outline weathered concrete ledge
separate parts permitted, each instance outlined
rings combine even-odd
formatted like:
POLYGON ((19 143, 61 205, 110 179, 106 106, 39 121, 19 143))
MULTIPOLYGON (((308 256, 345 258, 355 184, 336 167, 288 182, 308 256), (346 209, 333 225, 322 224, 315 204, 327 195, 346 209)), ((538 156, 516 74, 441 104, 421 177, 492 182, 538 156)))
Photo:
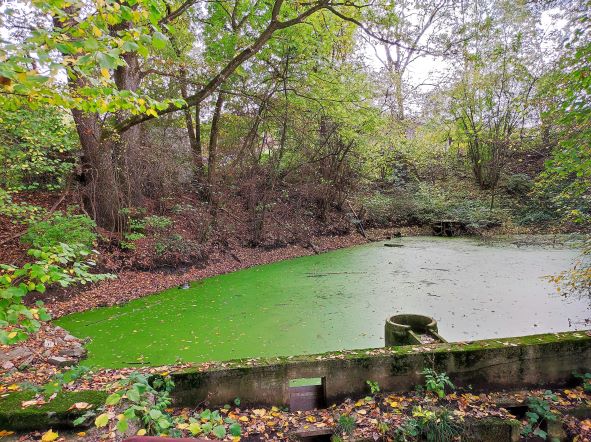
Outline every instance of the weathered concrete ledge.
POLYGON ((107 392, 90 390, 75 392, 60 392, 54 399, 47 403, 39 406, 33 405, 22 409, 22 402, 35 398, 35 393, 27 391, 11 393, 6 397, 0 399, 0 429, 20 431, 28 431, 63 428, 74 428, 73 421, 90 410, 96 410, 104 405, 107 396, 107 392), (73 408, 73 404, 82 402, 89 404, 89 408, 84 410, 73 408))
POLYGON ((177 406, 194 406, 206 400, 212 405, 223 405, 239 397, 244 404, 269 405, 288 405, 290 397, 289 380, 304 378, 323 378, 326 400, 329 405, 347 397, 356 398, 367 394, 366 380, 377 381, 383 391, 407 392, 423 382, 421 371, 428 367, 447 374, 458 387, 472 387, 474 391, 485 391, 517 388, 560 387, 575 383, 573 372, 591 372, 591 336, 584 331, 467 342, 380 348, 284 358, 237 360, 215 365, 207 364, 172 374, 176 385, 173 395, 177 406))

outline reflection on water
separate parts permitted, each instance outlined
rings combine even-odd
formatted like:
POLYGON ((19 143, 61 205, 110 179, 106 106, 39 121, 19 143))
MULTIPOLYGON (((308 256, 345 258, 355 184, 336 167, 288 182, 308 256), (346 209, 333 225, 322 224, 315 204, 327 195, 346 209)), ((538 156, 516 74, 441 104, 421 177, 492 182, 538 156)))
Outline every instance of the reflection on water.
POLYGON ((484 243, 475 239, 416 237, 387 241, 403 247, 384 247, 382 242, 257 267, 196 282, 187 290, 174 289, 134 301, 121 307, 102 308, 65 317, 55 322, 80 337, 91 336, 89 364, 114 367, 141 362, 154 365, 173 363, 178 359, 195 362, 250 357, 314 353, 335 350, 373 347, 383 345, 383 326, 386 316, 398 313, 423 313, 438 319, 440 334, 450 341, 512 336, 584 328, 584 320, 589 318, 589 303, 586 297, 561 297, 543 277, 569 268, 579 252, 565 247, 516 245, 500 241, 484 243))

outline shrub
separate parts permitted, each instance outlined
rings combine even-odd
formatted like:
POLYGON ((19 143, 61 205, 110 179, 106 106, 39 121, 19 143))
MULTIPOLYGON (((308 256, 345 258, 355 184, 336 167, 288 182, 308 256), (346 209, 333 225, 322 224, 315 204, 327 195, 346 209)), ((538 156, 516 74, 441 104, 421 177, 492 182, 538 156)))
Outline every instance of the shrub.
POLYGON ((204 259, 205 255, 200 244, 195 241, 185 238, 181 235, 177 234, 165 236, 158 239, 154 245, 154 249, 157 256, 155 260, 159 265, 170 265, 185 264, 204 259))
POLYGON ((114 277, 109 274, 91 274, 89 269, 96 264, 90 258, 91 252, 87 250, 81 245, 70 245, 62 244, 29 250, 28 254, 37 260, 32 263, 27 263, 20 267, 8 265, 0 265, 0 344, 11 344, 26 339, 29 334, 38 331, 41 322, 51 319, 41 302, 37 302, 36 307, 31 308, 23 304, 23 298, 30 292, 44 292, 48 286, 58 284, 65 287, 78 283, 84 284, 114 277))
POLYGON ((29 108, 25 106, 18 106, 8 97, 0 96, 0 167, 3 172, 0 176, 0 186, 13 190, 30 190, 40 188, 55 189, 63 186, 76 161, 75 153, 79 148, 78 138, 70 115, 57 107, 53 106, 44 106, 36 108, 29 108))
POLYGON ((362 198, 361 202, 364 210, 364 219, 367 225, 376 227, 385 226, 392 224, 405 224, 412 221, 415 205, 410 195, 403 192, 398 192, 394 194, 388 194, 377 192, 369 196, 362 198))
POLYGON ((445 388, 448 387, 452 390, 456 388, 449 378, 447 374, 443 372, 441 373, 435 371, 435 370, 427 368, 422 373, 425 377, 425 390, 431 392, 435 393, 439 398, 443 398, 445 394, 445 388))
POLYGON ((432 411, 424 409, 420 406, 413 408, 412 417, 397 428, 395 435, 397 441, 404 442, 411 440, 426 440, 430 442, 447 442, 455 439, 461 432, 461 427, 453 418, 450 412, 445 409, 436 411, 432 411))
POLYGON ((25 203, 14 202, 12 198, 12 193, 0 188, 0 215, 4 215, 10 218, 13 223, 26 224, 40 219, 45 212, 45 210, 41 207, 25 203))
POLYGON ((505 185, 508 193, 512 195, 520 196, 524 196, 532 190, 533 186, 533 182, 531 178, 526 174, 519 173, 521 174, 514 174, 509 176, 505 185))
POLYGON ((173 223, 169 217, 163 216, 152 215, 144 218, 145 228, 156 232, 165 230, 171 227, 173 223))
POLYGON ((96 235, 94 231, 96 226, 93 220, 85 215, 77 215, 63 214, 60 212, 54 214, 47 220, 30 224, 26 233, 22 236, 21 240, 25 243, 30 244, 36 248, 40 248, 50 246, 56 246, 62 243, 71 245, 75 244, 79 244, 91 249, 96 239, 96 235))
POLYGON ((416 219, 419 223, 428 224, 435 221, 442 220, 452 220, 461 222, 474 229, 498 225, 509 216, 506 211, 498 208, 490 209, 490 201, 472 197, 468 194, 458 189, 450 191, 440 187, 429 185, 425 183, 420 183, 417 187, 415 195, 416 210, 415 215, 416 219))

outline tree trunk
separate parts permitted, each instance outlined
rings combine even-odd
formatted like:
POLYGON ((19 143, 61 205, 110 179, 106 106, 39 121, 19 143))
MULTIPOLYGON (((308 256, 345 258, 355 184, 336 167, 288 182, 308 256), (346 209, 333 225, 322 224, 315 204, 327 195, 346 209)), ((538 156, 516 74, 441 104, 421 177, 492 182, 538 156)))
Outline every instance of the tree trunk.
POLYGON ((219 92, 215 107, 214 113, 212 119, 211 131, 210 136, 208 154, 208 166, 207 171, 208 191, 208 195, 210 202, 214 202, 214 187, 216 178, 217 158, 217 152, 219 133, 219 122, 222 111, 224 100, 224 96, 223 92, 219 92))
POLYGON ((203 157, 201 137, 201 107, 199 102, 195 108, 195 150, 193 151, 193 155, 195 170, 198 177, 202 175, 203 171, 203 157))

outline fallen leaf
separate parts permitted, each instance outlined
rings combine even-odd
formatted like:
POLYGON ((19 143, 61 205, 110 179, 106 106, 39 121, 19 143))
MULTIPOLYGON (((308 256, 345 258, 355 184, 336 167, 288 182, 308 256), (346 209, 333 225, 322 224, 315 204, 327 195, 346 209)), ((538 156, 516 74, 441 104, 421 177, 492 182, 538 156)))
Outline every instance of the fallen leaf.
POLYGON ((42 435, 41 441, 44 442, 52 442, 56 440, 59 436, 60 435, 56 432, 54 432, 50 429, 42 435))
POLYGON ((70 410, 75 409, 82 410, 87 409, 92 407, 89 403, 83 402, 76 402, 78 403, 74 403, 69 409, 70 410))

